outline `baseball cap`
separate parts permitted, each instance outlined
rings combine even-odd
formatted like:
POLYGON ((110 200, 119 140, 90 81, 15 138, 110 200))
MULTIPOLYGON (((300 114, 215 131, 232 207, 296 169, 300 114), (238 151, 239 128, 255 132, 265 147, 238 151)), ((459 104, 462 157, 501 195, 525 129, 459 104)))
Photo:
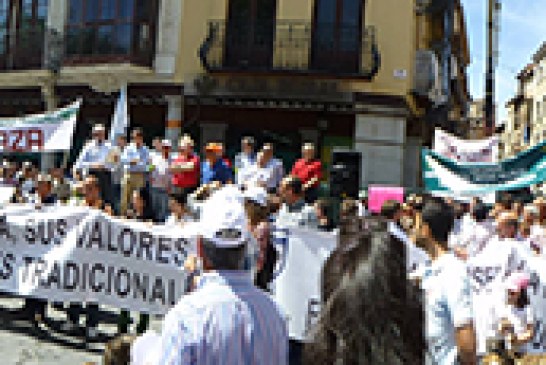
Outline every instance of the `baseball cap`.
POLYGON ((243 194, 244 198, 250 200, 251 200, 259 205, 264 207, 267 206, 267 192, 263 187, 253 186, 245 190, 243 194))
POLYGON ((227 248, 240 246, 249 240, 249 234, 246 228, 246 216, 243 203, 244 199, 240 191, 235 187, 227 186, 215 192, 202 206, 199 230, 199 234, 219 248, 227 248))
POLYGON ((194 146, 194 142, 190 136, 186 134, 182 136, 179 141, 179 147, 192 146, 192 147, 194 146))
POLYGON ((164 147, 170 147, 168 148, 172 147, 172 144, 170 140, 167 139, 163 139, 165 140, 162 140, 161 145, 164 147))
POLYGON ((304 149, 302 150, 314 150, 315 148, 314 144, 312 143, 305 143, 302 148, 304 149))
POLYGON ((510 291, 518 292, 528 287, 530 281, 529 276, 524 273, 512 273, 514 274, 510 275, 506 282, 506 289, 510 291))

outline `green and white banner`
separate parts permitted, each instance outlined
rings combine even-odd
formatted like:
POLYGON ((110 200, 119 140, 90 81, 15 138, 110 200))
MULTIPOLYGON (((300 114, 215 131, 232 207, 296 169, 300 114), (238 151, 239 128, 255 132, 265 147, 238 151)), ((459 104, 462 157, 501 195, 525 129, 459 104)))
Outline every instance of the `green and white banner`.
POLYGON ((15 118, 6 118, 0 119, 0 153, 5 152, 27 153, 30 152, 51 152, 69 150, 71 149, 72 139, 81 101, 77 101, 67 106, 55 111, 15 118))
POLYGON ((460 163, 427 149, 423 149, 422 153, 423 175, 426 190, 434 194, 463 198, 475 196, 486 196, 496 192, 519 189, 541 183, 546 180, 546 141, 509 159, 504 160, 498 163, 460 163))

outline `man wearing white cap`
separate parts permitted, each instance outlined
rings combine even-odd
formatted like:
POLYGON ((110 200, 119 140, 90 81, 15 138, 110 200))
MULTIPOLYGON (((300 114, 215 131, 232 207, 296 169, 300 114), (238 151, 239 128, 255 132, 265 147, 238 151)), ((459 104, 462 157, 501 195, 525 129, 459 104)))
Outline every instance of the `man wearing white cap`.
POLYGON ((161 153, 152 155, 151 158, 151 190, 152 208, 157 222, 163 222, 166 220, 168 213, 168 203, 172 177, 170 171, 170 166, 172 162, 171 151, 171 143, 168 139, 161 140, 161 153))
POLYGON ((170 312, 166 315, 162 334, 160 364, 165 365, 194 364, 251 365, 287 365, 287 351, 288 337, 285 320, 276 304, 262 291, 254 287, 250 273, 243 270, 247 249, 250 240, 247 230, 242 197, 235 195, 232 188, 225 188, 215 193, 205 204, 202 213, 202 223, 197 243, 198 255, 202 263, 203 271, 196 289, 190 294, 184 296, 170 312))
POLYGON ((111 144, 105 140, 106 134, 104 125, 100 124, 96 124, 92 130, 92 140, 88 142, 82 150, 74 166, 74 170, 77 171, 82 172, 84 177, 88 175, 94 175, 98 178, 100 187, 104 195, 102 198, 109 203, 113 202, 110 195, 112 182, 111 177, 111 166, 107 163, 111 148, 111 144))

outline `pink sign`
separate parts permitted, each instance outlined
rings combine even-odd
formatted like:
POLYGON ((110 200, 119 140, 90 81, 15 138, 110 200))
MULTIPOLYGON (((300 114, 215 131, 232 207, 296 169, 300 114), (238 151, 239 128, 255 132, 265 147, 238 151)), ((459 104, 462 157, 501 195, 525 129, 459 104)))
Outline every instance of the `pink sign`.
POLYGON ((403 203, 404 201, 404 188, 400 187, 391 187, 373 186, 368 187, 368 209, 373 213, 380 213, 383 203, 388 200, 394 200, 403 203))

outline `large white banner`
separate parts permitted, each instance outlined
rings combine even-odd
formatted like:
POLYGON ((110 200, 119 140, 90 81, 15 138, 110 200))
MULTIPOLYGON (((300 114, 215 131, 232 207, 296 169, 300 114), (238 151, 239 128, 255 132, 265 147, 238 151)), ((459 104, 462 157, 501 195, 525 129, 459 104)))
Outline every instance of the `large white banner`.
POLYGON ((16 118, 8 118, 0 119, 0 152, 51 152, 67 150, 71 149, 73 135, 81 101, 76 101, 70 105, 56 111, 16 118))
POLYGON ((454 160, 458 162, 480 162, 489 163, 496 162, 498 158, 498 152, 499 140, 498 136, 494 136, 481 140, 464 140, 440 129, 436 129, 435 134, 433 150, 437 153, 443 156, 454 160))
POLYGON ((321 307, 321 274, 324 263, 337 245, 337 236, 331 233, 303 228, 286 228, 275 231, 275 242, 280 257, 273 286, 274 297, 288 317, 288 325, 290 338, 302 341, 307 337, 308 332, 319 316, 321 307))
POLYGON ((114 219, 99 211, 74 207, 47 207, 38 210, 31 206, 10 206, 0 211, 0 290, 22 295, 68 302, 93 302, 136 311, 163 314, 179 300, 185 290, 185 276, 183 265, 189 253, 195 253, 195 243, 189 229, 161 226, 151 226, 144 223, 114 219))

